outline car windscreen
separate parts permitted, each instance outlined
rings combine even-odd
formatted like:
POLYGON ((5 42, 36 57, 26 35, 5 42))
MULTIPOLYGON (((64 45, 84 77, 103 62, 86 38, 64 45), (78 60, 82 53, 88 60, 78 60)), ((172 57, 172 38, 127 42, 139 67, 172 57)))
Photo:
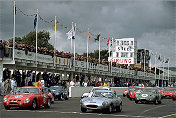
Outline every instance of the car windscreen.
POLYGON ((50 90, 62 90, 62 86, 58 86, 56 87, 50 87, 50 90))
POLYGON ((134 89, 134 91, 143 91, 143 89, 141 88, 136 88, 138 89, 134 89))
POLYGON ((18 88, 16 94, 39 94, 40 92, 41 91, 37 88, 18 88))
POLYGON ((111 95, 113 94, 109 92, 94 92, 91 97, 108 97, 109 95, 107 94, 111 94, 111 95))
POLYGON ((143 89, 143 92, 151 92, 153 93, 157 90, 153 89, 143 89))
POLYGON ((163 91, 175 91, 175 89, 166 89, 163 91))
POLYGON ((108 88, 93 88, 92 92, 99 90, 108 90, 108 88))

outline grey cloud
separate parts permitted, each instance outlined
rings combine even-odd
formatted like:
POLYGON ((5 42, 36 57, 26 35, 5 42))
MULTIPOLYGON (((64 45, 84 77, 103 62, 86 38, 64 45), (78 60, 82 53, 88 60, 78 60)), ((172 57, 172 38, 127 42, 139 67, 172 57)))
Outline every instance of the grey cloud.
MULTIPOLYGON (((41 16, 48 21, 54 19, 55 14, 59 18, 59 22, 67 25, 71 25, 71 22, 76 22, 78 27, 86 32, 81 34, 77 32, 76 51, 80 53, 86 52, 87 27, 89 27, 91 32, 96 34, 100 32, 102 36, 107 37, 111 36, 112 37, 117 38, 134 37, 138 42, 138 47, 142 48, 146 48, 157 52, 163 55, 171 57, 171 60, 174 60, 176 59, 175 54, 173 50, 175 49, 174 45, 175 39, 174 35, 175 25, 175 9, 175 1, 153 1, 143 2, 135 1, 137 2, 127 1, 108 1, 110 2, 102 1, 101 2, 95 1, 69 1, 51 2, 47 1, 43 2, 39 1, 26 1, 28 2, 21 1, 17 1, 17 6, 26 13, 31 14, 35 13, 37 8, 38 8, 41 16), (172 45, 172 47, 169 46, 172 45)), ((0 28, 1 35, 1 39, 7 40, 12 37, 13 33, 13 16, 12 12, 13 2, 7 2, 3 1, 5 2, 0 2, 1 6, 1 19, 0 23, 2 27, 0 28)), ((16 21, 16 36, 23 36, 29 32, 33 30, 33 17, 23 16, 21 13, 17 12, 16 21)), ((66 51, 70 51, 70 42, 66 40, 66 33, 69 31, 58 26, 58 36, 57 49, 66 51)), ((49 25, 41 21, 39 23, 39 30, 46 30, 51 32, 52 38, 51 42, 53 43, 54 39, 53 34, 54 31, 53 26, 53 22, 49 25)), ((98 48, 98 43, 95 43, 91 35, 91 40, 89 43, 89 50, 92 51, 98 48)), ((101 48, 103 49, 107 48, 106 44, 106 40, 102 39, 101 44, 101 48)), ((176 62, 172 61, 172 65, 176 62)))

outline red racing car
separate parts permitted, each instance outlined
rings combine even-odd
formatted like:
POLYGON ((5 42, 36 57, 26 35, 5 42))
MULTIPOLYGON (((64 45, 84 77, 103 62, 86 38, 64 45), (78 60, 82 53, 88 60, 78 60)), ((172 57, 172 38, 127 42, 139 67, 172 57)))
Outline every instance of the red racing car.
POLYGON ((43 89, 43 88, 36 87, 30 86, 25 86, 27 87, 22 87, 18 88, 14 95, 6 95, 3 99, 3 104, 6 110, 10 109, 12 107, 29 107, 33 109, 36 109, 42 106, 47 107, 45 108, 50 108, 51 104, 51 98, 46 94, 44 94, 43 89))
POLYGON ((164 91, 162 93, 162 97, 164 98, 168 98, 166 97, 171 98, 175 92, 175 89, 173 88, 168 88, 164 89, 164 91))
POLYGON ((137 87, 132 91, 130 91, 129 96, 130 101, 131 100, 136 98, 135 97, 136 93, 142 93, 140 92, 144 89, 143 88, 137 87))
POLYGON ((175 102, 176 98, 176 90, 175 92, 172 96, 172 98, 175 102))

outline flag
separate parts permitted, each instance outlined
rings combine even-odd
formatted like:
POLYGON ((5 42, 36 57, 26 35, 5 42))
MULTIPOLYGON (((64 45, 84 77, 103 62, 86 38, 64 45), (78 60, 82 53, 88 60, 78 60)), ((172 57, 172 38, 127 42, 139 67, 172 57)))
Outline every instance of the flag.
POLYGON ((158 60, 162 60, 161 59, 159 54, 158 60))
POLYGON ((34 29, 35 29, 37 21, 37 13, 34 19, 34 29))
POLYGON ((88 40, 90 40, 90 36, 88 31, 88 40))
POLYGON ((95 41, 99 41, 100 35, 99 33, 97 36, 96 34, 95 41))
POLYGON ((164 62, 167 63, 169 62, 169 59, 168 59, 164 62))
POLYGON ((110 37, 109 37, 107 42, 107 46, 108 46, 110 41, 110 37))
POLYGON ((68 38, 66 39, 72 39, 72 30, 71 30, 67 33, 66 33, 68 38))
POLYGON ((113 44, 113 40, 111 39, 110 46, 111 48, 113 44))
MULTIPOLYGON (((17 12, 16 8, 16 4, 15 7, 15 16, 16 14, 16 10, 17 12)), ((13 8, 13 10, 14 10, 14 9, 13 8)))
POLYGON ((59 22, 57 20, 56 23, 54 26, 54 31, 56 27, 57 30, 57 26, 59 22))
POLYGON ((72 31, 71 29, 72 33, 72 39, 75 39, 75 30, 76 30, 74 26, 72 26, 72 31))

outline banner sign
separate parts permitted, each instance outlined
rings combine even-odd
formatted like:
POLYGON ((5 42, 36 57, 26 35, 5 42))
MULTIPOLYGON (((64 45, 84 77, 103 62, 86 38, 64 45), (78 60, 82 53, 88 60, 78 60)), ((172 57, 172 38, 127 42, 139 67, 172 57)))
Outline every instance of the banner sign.
POLYGON ((124 38, 122 39, 115 39, 114 43, 113 44, 112 52, 112 56, 108 58, 108 61, 115 62, 119 64, 134 64, 134 52, 135 48, 134 43, 134 38, 124 38))
POLYGON ((113 62, 115 62, 119 64, 134 64, 134 58, 127 58, 113 57, 108 57, 108 61, 113 62))

